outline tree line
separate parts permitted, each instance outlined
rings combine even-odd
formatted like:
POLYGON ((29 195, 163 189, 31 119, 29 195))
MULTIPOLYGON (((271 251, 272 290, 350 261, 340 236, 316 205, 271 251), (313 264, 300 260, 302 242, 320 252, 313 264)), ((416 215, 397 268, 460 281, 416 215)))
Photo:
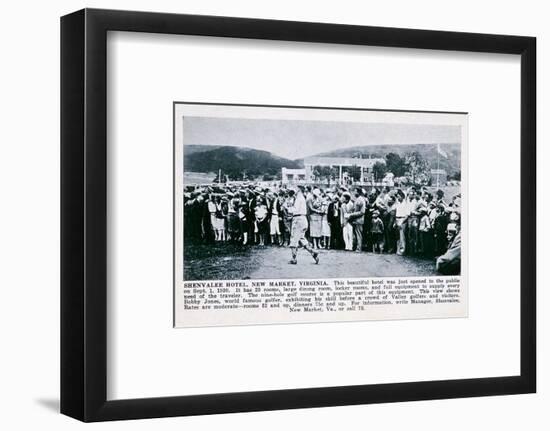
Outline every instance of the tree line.
MULTIPOLYGON (((414 151, 402 156, 392 152, 385 155, 385 163, 377 161, 373 166, 372 173, 375 181, 379 182, 383 180, 387 173, 392 173, 396 177, 407 177, 412 184, 429 184, 431 180, 430 171, 432 167, 428 161, 418 151, 414 151)), ((329 182, 339 178, 339 168, 327 166, 315 166, 313 169, 313 174, 317 180, 329 182)), ((355 165, 343 168, 344 172, 355 181, 359 181, 361 177, 361 168, 355 165)), ((450 175, 450 179, 456 180, 460 180, 460 171, 455 171, 450 175)))

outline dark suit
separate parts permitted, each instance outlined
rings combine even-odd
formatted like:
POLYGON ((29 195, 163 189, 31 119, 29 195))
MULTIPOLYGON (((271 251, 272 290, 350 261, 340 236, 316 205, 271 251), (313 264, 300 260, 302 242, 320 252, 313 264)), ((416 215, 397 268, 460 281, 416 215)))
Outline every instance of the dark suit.
POLYGON ((329 204, 327 211, 327 221, 331 228, 331 240, 332 248, 337 249, 343 248, 343 243, 342 228, 340 218, 340 202, 336 201, 329 204))
POLYGON ((353 227, 355 248, 356 251, 361 251, 363 242, 363 231, 366 208, 366 201, 363 196, 359 196, 355 201, 353 205, 353 209, 348 218, 353 227))

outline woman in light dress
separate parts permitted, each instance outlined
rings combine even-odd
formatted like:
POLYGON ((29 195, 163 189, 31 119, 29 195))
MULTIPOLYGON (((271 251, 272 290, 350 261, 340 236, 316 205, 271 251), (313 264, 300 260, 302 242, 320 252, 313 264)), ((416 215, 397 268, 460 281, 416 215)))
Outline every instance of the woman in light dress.
POLYGON ((210 222, 214 235, 214 239, 216 242, 221 241, 225 233, 225 221, 222 213, 221 198, 218 194, 218 196, 211 196, 211 198, 208 202, 208 211, 210 215, 210 222))
POLYGON ((216 236, 216 241, 226 241, 226 235, 225 224, 226 220, 224 208, 225 205, 220 196, 216 196, 215 203, 215 209, 216 207, 215 215, 214 228, 216 236))
POLYGON ((323 215, 321 193, 320 189, 313 189, 313 199, 310 206, 310 221, 309 230, 311 240, 313 244, 313 248, 321 249, 320 245, 322 233, 322 219, 323 215))

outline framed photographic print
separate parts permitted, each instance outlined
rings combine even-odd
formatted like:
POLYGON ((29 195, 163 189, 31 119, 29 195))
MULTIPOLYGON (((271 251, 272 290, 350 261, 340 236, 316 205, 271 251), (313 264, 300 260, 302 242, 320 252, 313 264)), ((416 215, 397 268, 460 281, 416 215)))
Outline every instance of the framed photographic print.
POLYGON ((527 393, 536 388, 535 312, 536 258, 536 41, 526 37, 235 18, 86 9, 61 18, 61 194, 62 198, 61 365, 61 412, 84 421, 98 421, 527 393))

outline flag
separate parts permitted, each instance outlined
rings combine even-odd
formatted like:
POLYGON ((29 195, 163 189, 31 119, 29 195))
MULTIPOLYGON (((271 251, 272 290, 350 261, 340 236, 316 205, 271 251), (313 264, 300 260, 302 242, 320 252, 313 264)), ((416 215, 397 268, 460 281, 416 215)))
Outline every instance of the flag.
POLYGON ((446 152, 442 150, 441 145, 439 144, 437 144, 437 150, 438 154, 445 158, 449 157, 448 156, 446 152))

